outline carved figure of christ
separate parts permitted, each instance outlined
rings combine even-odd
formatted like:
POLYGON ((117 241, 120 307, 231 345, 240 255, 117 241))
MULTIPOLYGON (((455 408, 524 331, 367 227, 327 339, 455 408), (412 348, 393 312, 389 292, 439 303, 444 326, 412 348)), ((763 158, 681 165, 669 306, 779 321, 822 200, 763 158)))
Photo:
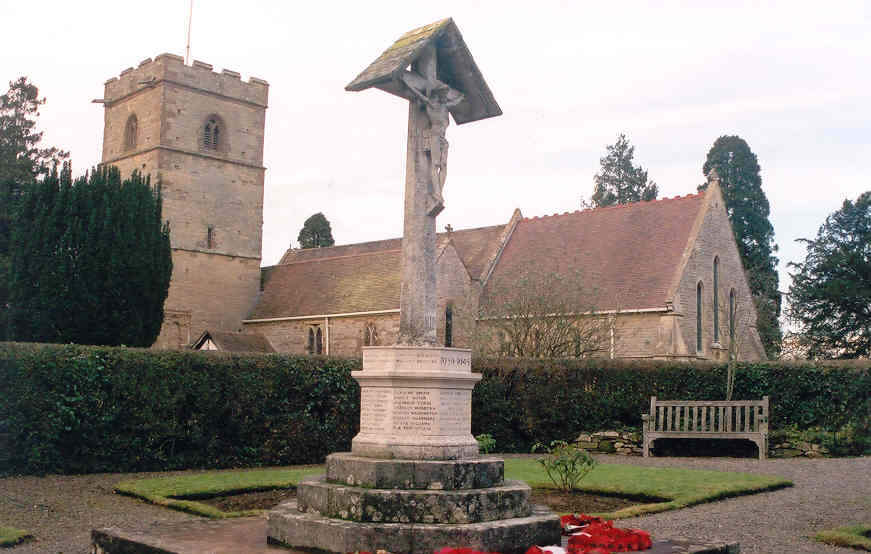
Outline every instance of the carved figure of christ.
POLYGON ((450 117, 449 109, 462 100, 463 95, 437 79, 437 59, 435 45, 429 45, 412 65, 411 71, 405 70, 398 77, 409 101, 409 121, 406 168, 406 184, 402 265, 402 286, 400 300, 400 330, 397 343, 401 345, 436 346, 436 342, 435 247, 436 243, 435 218, 444 208, 442 192, 446 176, 447 150, 448 146, 445 136, 450 117))

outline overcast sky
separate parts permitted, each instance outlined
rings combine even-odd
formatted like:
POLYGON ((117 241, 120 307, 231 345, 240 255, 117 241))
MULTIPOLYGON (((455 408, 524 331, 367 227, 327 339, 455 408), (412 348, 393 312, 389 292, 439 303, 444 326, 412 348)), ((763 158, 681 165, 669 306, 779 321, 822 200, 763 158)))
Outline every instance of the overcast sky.
MULTIPOLYGON (((450 148, 445 210, 438 218, 439 231, 448 223, 457 229, 505 223, 518 206, 527 217, 577 210, 582 196, 588 198, 606 146, 623 131, 635 147, 635 159, 659 185, 661 198, 695 193, 708 149, 720 135, 737 134, 746 140, 759 159, 781 261, 781 290, 787 290, 785 262, 804 260, 804 250, 794 239, 814 236, 827 215, 871 187, 871 68, 871 2, 570 2, 380 1, 328 2, 194 0, 191 58, 267 80, 271 85, 266 125, 263 265, 274 264, 296 238, 305 219, 320 210, 329 218, 337 244, 401 236, 407 107, 404 100, 374 89, 358 93, 345 92, 343 87, 406 30, 452 16, 505 115, 448 129, 450 148)), ((1 1, 0 85, 26 74, 48 100, 38 121, 46 144, 71 150, 75 174, 100 161, 104 109, 90 100, 102 97, 104 81, 146 58, 168 51, 184 56, 189 0, 109 1, 1 1)))

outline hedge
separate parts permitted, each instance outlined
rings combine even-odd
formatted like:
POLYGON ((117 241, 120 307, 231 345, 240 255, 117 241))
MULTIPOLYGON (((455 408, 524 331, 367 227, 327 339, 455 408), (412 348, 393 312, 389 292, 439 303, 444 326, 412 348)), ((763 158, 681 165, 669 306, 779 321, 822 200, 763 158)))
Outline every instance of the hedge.
MULTIPOLYGON (((706 362, 593 360, 477 360, 472 369, 485 375, 473 394, 473 433, 489 433, 495 438, 498 450, 528 452, 533 444, 558 439, 574 440, 580 431, 614 430, 629 427, 640 429, 642 413, 649 413, 649 398, 654 395, 661 399, 720 400, 724 399, 727 365, 706 362)), ((871 439, 871 360, 857 362, 794 362, 740 363, 737 368, 733 396, 734 400, 770 398, 770 428, 820 428, 835 432, 850 424, 871 439)))
POLYGON ((205 467, 213 468, 318 463, 330 452, 347 449, 358 426, 359 390, 349 371, 359 366, 359 361, 335 358, 248 355, 118 348, 0 343, 0 430, 8 433, 9 468, 0 467, 0 472, 47 473, 80 473, 159 470, 205 467))
MULTIPOLYGON (((0 452, 0 473, 81 473, 236 467, 320 463, 329 452, 348 450, 359 425, 359 389, 349 372, 360 368, 360 359, 279 355, 250 355, 62 345, 0 343, 0 443, 0 452)), ((575 438, 579 432, 639 426, 652 394, 665 399, 722 399, 726 367, 718 364, 674 362, 629 362, 598 360, 474 360, 472 369, 484 374, 473 395, 473 434, 491 433, 500 451, 528 451, 534 442, 575 438)), ((776 363, 740 364, 735 386, 735 399, 771 397, 772 427, 820 428, 835 430, 850 424, 871 436, 871 361, 847 363, 776 363)))

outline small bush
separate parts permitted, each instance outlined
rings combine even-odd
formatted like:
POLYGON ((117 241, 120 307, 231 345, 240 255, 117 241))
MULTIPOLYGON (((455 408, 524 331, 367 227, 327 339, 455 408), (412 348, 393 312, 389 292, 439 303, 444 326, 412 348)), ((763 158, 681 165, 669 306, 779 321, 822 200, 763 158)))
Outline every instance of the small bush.
POLYGON ((586 450, 564 441, 551 441, 549 447, 539 443, 533 447, 532 452, 540 451, 545 454, 536 460, 543 466, 548 476, 556 487, 564 491, 570 491, 576 489, 579 482, 594 469, 597 463, 586 450))
POLYGON ((496 446, 496 442, 492 435, 488 433, 484 433, 476 436, 475 439, 477 440, 479 447, 479 452, 483 454, 488 454, 494 452, 496 446))

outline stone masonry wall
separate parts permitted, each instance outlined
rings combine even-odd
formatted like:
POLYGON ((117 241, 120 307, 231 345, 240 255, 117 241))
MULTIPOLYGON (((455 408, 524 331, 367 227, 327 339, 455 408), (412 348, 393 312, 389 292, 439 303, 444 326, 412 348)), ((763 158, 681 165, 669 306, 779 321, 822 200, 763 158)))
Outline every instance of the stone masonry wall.
POLYGON ((188 67, 180 57, 164 53, 153 60, 147 59, 106 82, 104 94, 105 101, 103 163, 117 165, 125 176, 135 169, 152 176, 152 184, 160 187, 163 199, 163 216, 169 221, 174 265, 163 328, 155 347, 181 348, 207 329, 237 331, 253 306, 259 292, 264 171, 263 146, 268 83, 254 77, 245 83, 235 71, 214 72, 212 66, 198 61, 188 67), (219 121, 221 130, 217 148, 208 148, 203 141, 203 130, 207 120, 214 117, 219 121), (129 116, 136 115, 138 129, 134 147, 127 143, 125 135, 129 116))
POLYGON ((687 355, 722 361, 728 359, 729 330, 729 290, 735 289, 738 307, 736 311, 736 335, 740 348, 739 359, 752 361, 766 358, 755 326, 756 316, 748 286, 722 198, 718 187, 705 197, 708 205, 700 225, 695 243, 685 266, 674 300, 675 311, 682 316, 677 319, 676 355, 687 355), (713 266, 715 257, 719 257, 719 342, 714 342, 713 329, 713 266), (696 352, 696 289, 698 281, 702 281, 702 352, 696 352))
POLYGON ((179 250, 173 250, 173 274, 168 297, 164 305, 166 313, 160 335, 154 346, 160 348, 183 348, 191 341, 195 340, 207 329, 238 331, 242 328, 241 322, 251 312, 259 290, 260 267, 258 259, 226 256, 179 250), (185 320, 189 321, 189 333, 184 330, 185 320))
POLYGON ((395 344, 399 328, 399 313, 393 313, 360 316, 302 319, 268 322, 244 323, 244 332, 256 332, 264 335, 278 352, 300 355, 307 354, 308 336, 308 329, 315 325, 320 326, 324 332, 329 324, 329 333, 324 335, 324 341, 329 340, 329 354, 337 356, 361 356, 364 339, 364 331, 367 325, 373 325, 376 331, 376 346, 395 344))

